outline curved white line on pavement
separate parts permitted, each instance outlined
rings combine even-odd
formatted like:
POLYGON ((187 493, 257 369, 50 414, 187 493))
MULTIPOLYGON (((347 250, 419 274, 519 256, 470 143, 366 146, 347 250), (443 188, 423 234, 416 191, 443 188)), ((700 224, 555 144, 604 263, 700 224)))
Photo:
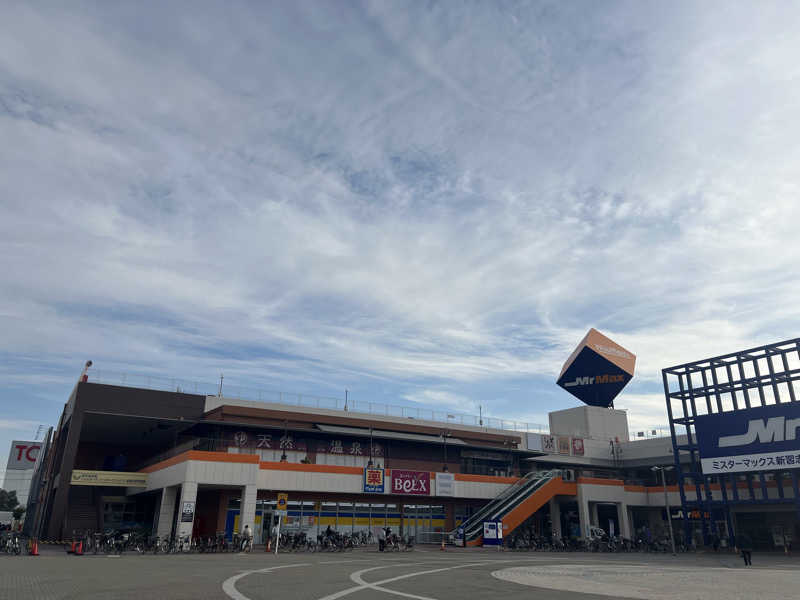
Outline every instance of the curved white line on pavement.
POLYGON ((222 587, 223 591, 233 600, 250 600, 248 597, 240 593, 235 587, 235 583, 240 579, 254 573, 267 573, 275 570, 289 568, 308 566, 312 563, 301 563, 299 564, 285 565, 251 570, 242 572, 229 578, 223 582, 222 587))
POLYGON ((351 573, 350 578, 357 585, 324 597, 318 600, 335 600, 362 590, 369 589, 410 598, 417 600, 435 600, 437 599, 412 594, 382 587, 383 584, 424 575, 486 564, 485 560, 484 562, 476 562, 447 567, 432 569, 401 575, 370 583, 363 580, 361 576, 365 573, 380 569, 399 566, 409 566, 415 564, 426 564, 424 563, 406 563, 402 565, 392 564, 379 566, 361 570, 351 573))

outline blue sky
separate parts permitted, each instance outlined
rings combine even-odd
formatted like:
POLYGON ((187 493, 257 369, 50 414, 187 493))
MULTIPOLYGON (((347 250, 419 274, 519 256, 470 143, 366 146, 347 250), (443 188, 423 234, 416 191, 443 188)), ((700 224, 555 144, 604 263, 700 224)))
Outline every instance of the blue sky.
POLYGON ((355 399, 489 414, 545 424, 547 411, 579 404, 554 384, 562 362, 592 325, 638 355, 636 377, 618 400, 636 429, 665 423, 659 368, 798 335, 800 184, 800 9, 789 3, 442 2, 69 3, 8 2, 0 26, 0 332, 0 451, 14 438, 29 439, 39 423, 54 424, 86 358, 102 371, 144 373, 214 383, 222 371, 231 385, 342 397, 346 387, 355 399))

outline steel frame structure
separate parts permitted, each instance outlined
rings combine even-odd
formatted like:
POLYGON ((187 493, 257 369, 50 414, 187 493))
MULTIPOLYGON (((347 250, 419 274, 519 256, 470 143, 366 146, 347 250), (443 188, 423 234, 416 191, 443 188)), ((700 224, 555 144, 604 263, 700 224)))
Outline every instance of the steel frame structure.
POLYGON ((737 504, 783 504, 794 503, 800 516, 800 494, 797 469, 706 475, 702 473, 694 419, 701 415, 743 410, 779 403, 800 402, 800 338, 793 339, 662 369, 663 382, 673 449, 674 461, 683 514, 684 530, 688 540, 690 533, 689 512, 699 511, 705 544, 709 542, 709 534, 718 533, 715 515, 723 514, 729 538, 736 543, 730 508, 737 504), (769 498, 768 480, 776 481, 777 498, 769 498), (689 453, 689 469, 681 465, 681 451, 689 453), (721 499, 713 499, 712 487, 719 486, 721 499), (695 490, 696 500, 687 499, 686 488, 695 490), (794 492, 789 498, 784 483, 794 492))

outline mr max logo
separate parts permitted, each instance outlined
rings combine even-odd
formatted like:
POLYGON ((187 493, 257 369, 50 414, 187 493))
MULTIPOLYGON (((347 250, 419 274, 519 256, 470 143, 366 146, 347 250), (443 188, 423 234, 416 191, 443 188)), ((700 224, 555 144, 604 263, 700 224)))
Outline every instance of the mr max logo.
POLYGON ((766 419, 753 419, 748 421, 747 431, 742 434, 725 436, 721 436, 718 441, 719 448, 749 445, 757 442, 761 444, 776 442, 791 441, 796 439, 797 429, 800 425, 800 418, 792 419, 786 419, 783 415, 766 419))
POLYGON ((612 375, 607 374, 595 376, 576 377, 574 381, 563 383, 564 387, 569 387, 589 385, 613 383, 621 383, 625 381, 624 375, 612 375))

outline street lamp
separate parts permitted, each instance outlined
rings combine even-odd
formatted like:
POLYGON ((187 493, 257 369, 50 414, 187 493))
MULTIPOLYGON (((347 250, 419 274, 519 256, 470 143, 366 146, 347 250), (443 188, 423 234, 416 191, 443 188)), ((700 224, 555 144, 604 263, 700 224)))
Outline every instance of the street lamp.
POLYGON ((288 440, 288 420, 285 420, 284 434, 281 445, 282 450, 282 454, 279 461, 283 463, 287 462, 286 447, 288 440))
POLYGON ((664 496, 666 515, 669 530, 672 554, 676 556, 675 544, 670 512, 670 504, 669 506, 665 477, 665 471, 672 470, 674 466, 666 466, 664 467, 658 466, 651 467, 651 471, 656 472, 660 471, 664 496))
POLYGON ((447 437, 448 433, 446 430, 442 432, 442 436, 444 455, 444 459, 443 472, 447 473, 449 471, 447 463, 447 437))
POLYGON ((373 462, 373 431, 371 427, 370 428, 370 443, 369 460, 367 464, 367 468, 372 468, 374 463, 373 462))

